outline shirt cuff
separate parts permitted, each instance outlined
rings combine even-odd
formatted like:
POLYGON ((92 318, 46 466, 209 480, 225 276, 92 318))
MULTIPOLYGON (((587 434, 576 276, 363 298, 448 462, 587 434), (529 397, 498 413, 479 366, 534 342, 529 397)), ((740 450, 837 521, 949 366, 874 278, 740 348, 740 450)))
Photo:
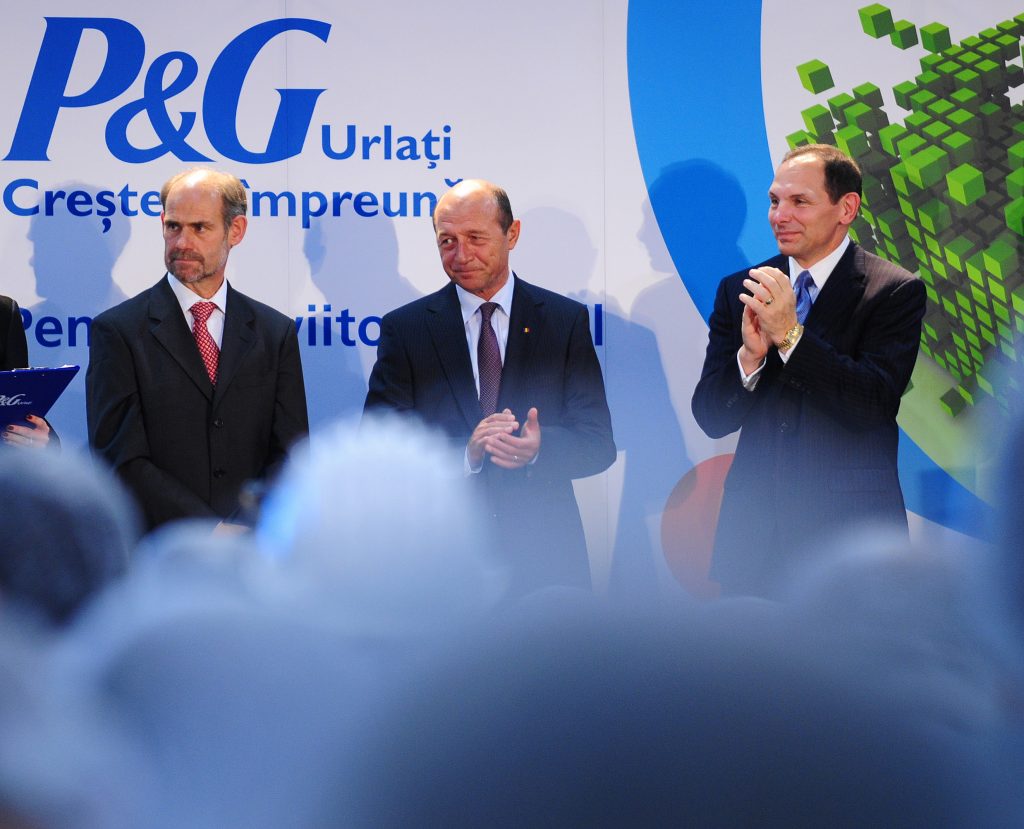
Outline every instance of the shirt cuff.
POLYGON ((748 391, 752 391, 755 389, 761 374, 766 364, 766 360, 762 360, 761 364, 755 371, 748 375, 744 371, 739 356, 739 351, 737 351, 737 365, 739 370, 742 386, 748 391))

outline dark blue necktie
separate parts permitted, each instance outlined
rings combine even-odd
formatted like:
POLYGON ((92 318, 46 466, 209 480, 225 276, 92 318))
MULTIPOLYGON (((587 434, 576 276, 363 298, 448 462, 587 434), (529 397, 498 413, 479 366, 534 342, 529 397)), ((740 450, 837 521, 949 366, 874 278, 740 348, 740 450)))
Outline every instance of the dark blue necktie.
POLYGON ((480 306, 481 326, 478 342, 478 362, 480 405, 483 416, 486 417, 496 412, 500 386, 502 366, 498 341, 491 322, 492 313, 499 307, 497 303, 485 302, 480 306))
POLYGON ((817 292, 815 284, 809 271, 805 270, 799 274, 794 287, 796 298, 796 310, 799 324, 803 324, 810 310, 815 297, 814 296, 817 292))

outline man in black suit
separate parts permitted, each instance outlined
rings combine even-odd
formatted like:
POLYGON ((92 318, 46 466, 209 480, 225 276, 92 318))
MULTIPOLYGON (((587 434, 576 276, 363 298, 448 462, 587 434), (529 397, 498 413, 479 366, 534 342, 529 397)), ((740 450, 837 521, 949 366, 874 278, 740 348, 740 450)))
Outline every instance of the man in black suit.
POLYGON ((602 375, 591 337, 586 306, 523 281, 509 270, 509 254, 519 239, 520 221, 514 219, 506 192, 491 183, 467 179, 443 194, 434 211, 434 228, 444 270, 451 280, 443 289, 386 314, 363 412, 397 411, 411 414, 446 434, 465 471, 478 484, 493 524, 496 553, 508 567, 512 594, 552 584, 590 586, 589 560, 571 480, 604 471, 616 456, 602 375))
POLYGON ((716 298, 704 367, 692 400, 693 415, 706 434, 717 439, 741 428, 736 454, 725 484, 711 571, 725 594, 773 595, 788 569, 812 552, 815 541, 861 520, 889 524, 906 531, 907 519, 897 471, 897 411, 916 359, 926 299, 925 285, 900 267, 871 254, 849 240, 848 229, 860 207, 861 172, 853 160, 832 146, 812 145, 790 151, 779 166, 769 192, 769 220, 782 255, 722 280, 716 298))
POLYGON ((289 446, 307 432, 306 400, 294 323, 287 316, 234 290, 224 279, 229 250, 243 240, 247 225, 247 200, 243 185, 235 176, 198 168, 171 178, 161 191, 166 274, 155 286, 99 315, 93 322, 86 386, 89 440, 94 451, 106 460, 136 496, 150 528, 184 517, 234 518, 241 489, 248 481, 266 478, 284 458, 289 446))

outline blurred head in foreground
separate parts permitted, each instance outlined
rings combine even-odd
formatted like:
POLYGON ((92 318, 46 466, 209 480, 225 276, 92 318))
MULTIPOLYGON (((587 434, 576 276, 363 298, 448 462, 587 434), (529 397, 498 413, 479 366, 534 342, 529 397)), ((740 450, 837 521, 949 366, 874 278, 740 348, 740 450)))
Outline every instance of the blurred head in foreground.
POLYGON ((302 577, 309 588, 323 593, 339 611, 366 622, 420 628, 441 624, 490 607, 498 596, 500 580, 493 561, 486 555, 479 504, 443 439, 410 421, 388 418, 364 420, 361 426, 340 424, 312 437, 307 448, 294 453, 283 476, 267 500, 256 536, 268 555, 281 561, 282 568, 302 577))
POLYGON ((738 614, 736 624, 704 624, 686 616, 626 619, 594 612, 534 619, 482 635, 433 665, 396 697, 389 716, 366 727, 365 741, 354 746, 362 762, 347 796, 353 808, 351 826, 568 826, 613 827, 629 825, 757 826, 987 826, 1005 819, 1005 803, 990 796, 987 759, 968 744, 930 731, 847 673, 804 654, 802 640, 751 627, 749 614, 738 614))
POLYGON ((0 538, 0 604, 12 603, 54 624, 65 624, 94 594, 125 572, 131 549, 137 537, 137 521, 131 504, 118 483, 104 471, 71 453, 24 453, 0 451, 0 499, 6 518, 0 538))

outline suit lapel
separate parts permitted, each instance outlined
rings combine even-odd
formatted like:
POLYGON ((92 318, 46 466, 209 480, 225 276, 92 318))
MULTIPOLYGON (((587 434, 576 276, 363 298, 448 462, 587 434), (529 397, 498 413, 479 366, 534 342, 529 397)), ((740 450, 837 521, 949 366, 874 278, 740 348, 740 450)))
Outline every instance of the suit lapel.
POLYGON ((464 323, 454 283, 450 284, 434 294, 432 300, 428 305, 427 326, 436 352, 457 404, 470 429, 476 428, 482 417, 468 350, 464 323))
POLYGON ((252 308, 243 296, 233 289, 229 283, 225 313, 225 322, 218 368, 217 385, 213 396, 217 402, 223 398, 239 368, 256 341, 255 316, 252 308))
POLYGON ((529 366, 533 364, 532 357, 541 333, 543 321, 543 300, 538 299, 527 283, 516 277, 498 404, 498 409, 509 408, 520 418, 525 418, 526 413, 516 411, 516 404, 524 398, 529 366))
POLYGON ((806 321, 806 326, 820 336, 826 336, 851 318, 854 309, 862 297, 865 289, 865 279, 862 249, 852 242, 837 264, 811 308, 806 321))
POLYGON ((179 365, 183 371, 208 399, 212 399, 213 389, 192 333, 189 329, 179 304, 165 277, 150 291, 149 304, 149 317, 150 331, 153 336, 179 365))

